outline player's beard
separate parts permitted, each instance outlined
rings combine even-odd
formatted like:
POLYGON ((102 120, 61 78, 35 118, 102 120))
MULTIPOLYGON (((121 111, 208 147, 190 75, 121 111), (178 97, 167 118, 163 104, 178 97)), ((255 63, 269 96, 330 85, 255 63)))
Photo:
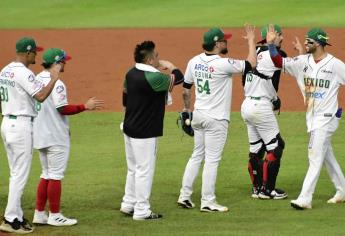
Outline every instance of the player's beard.
POLYGON ((316 47, 312 46, 314 47, 311 47, 307 46, 306 48, 306 52, 308 53, 312 53, 311 54, 315 52, 316 51, 316 47))
POLYGON ((227 48, 223 48, 220 52, 220 54, 224 55, 228 54, 228 49, 227 48))

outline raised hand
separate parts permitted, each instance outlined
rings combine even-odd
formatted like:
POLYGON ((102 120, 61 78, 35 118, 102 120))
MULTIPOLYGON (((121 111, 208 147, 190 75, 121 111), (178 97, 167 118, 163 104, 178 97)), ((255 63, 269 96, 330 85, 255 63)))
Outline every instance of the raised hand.
POLYGON ((295 41, 292 42, 292 43, 294 47, 294 49, 298 51, 299 55, 305 54, 305 51, 303 46, 300 42, 298 38, 299 37, 295 37, 295 41))
POLYGON ((88 110, 98 110, 103 108, 104 106, 104 100, 95 99, 97 98, 95 97, 91 97, 85 104, 85 108, 88 110))
POLYGON ((249 24, 245 24, 245 29, 246 35, 242 37, 248 40, 249 41, 255 41, 255 26, 249 24))
POLYGON ((60 72, 62 67, 61 64, 58 63, 54 63, 49 70, 50 71, 50 75, 52 80, 58 80, 59 78, 60 72))
POLYGON ((171 71, 177 68, 176 67, 176 66, 169 61, 165 60, 159 60, 159 68, 163 70, 167 70, 167 69, 171 71))
POLYGON ((276 38, 278 34, 275 30, 274 26, 273 24, 269 24, 267 33, 266 40, 268 44, 273 43, 276 38))

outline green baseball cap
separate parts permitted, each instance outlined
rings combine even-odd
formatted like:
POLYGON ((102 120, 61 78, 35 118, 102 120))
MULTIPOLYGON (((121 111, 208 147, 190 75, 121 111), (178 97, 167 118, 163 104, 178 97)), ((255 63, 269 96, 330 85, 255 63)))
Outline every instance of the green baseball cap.
POLYGON ((325 31, 320 28, 311 28, 313 29, 309 30, 306 36, 307 39, 311 39, 314 40, 318 42, 322 45, 327 45, 331 46, 328 42, 329 37, 327 35, 325 31))
POLYGON ((66 61, 71 59, 71 57, 66 54, 64 50, 57 48, 51 48, 47 50, 43 53, 43 62, 47 64, 52 64, 57 63, 62 61, 66 61))
POLYGON ((211 28, 210 30, 205 33, 204 34, 204 44, 206 45, 210 45, 218 41, 222 40, 226 40, 231 38, 232 36, 232 34, 226 34, 219 28, 211 28))
POLYGON ((16 42, 16 52, 24 52, 35 51, 33 52, 43 51, 43 48, 36 45, 36 43, 34 39, 29 37, 24 37, 20 39, 16 42))
MULTIPOLYGON (((267 26, 262 27, 261 32, 261 37, 264 39, 266 39, 267 33, 269 26, 270 25, 265 25, 267 26)), ((274 29, 276 32, 281 34, 282 32, 281 27, 279 25, 275 24, 274 25, 274 29)))

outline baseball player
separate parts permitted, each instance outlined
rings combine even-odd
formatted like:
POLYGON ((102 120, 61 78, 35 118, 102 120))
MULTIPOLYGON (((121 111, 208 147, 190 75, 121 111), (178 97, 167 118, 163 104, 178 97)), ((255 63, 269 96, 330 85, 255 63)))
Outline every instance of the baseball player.
MULTIPOLYGON (((307 54, 302 55, 292 58, 283 58, 278 54, 273 42, 276 38, 277 34, 271 25, 267 36, 267 40, 270 54, 276 67, 281 68, 295 78, 304 98, 307 110, 306 117, 308 133, 310 134, 308 150, 309 167, 304 180, 301 192, 296 200, 291 200, 291 206, 296 209, 312 209, 312 198, 322 166, 325 165, 328 173, 335 187, 336 191, 335 195, 326 202, 331 203, 345 202, 345 179, 341 169, 334 155, 331 143, 331 139, 338 126, 342 111, 338 106, 338 93, 340 85, 345 85, 345 64, 326 51, 325 48, 329 44, 326 32, 319 28, 313 28, 307 33, 304 44, 307 54)), ((295 45, 301 55, 302 47, 297 38, 295 45)))
MULTIPOLYGON (((70 146, 70 137, 68 115, 73 115, 88 110, 100 109, 103 105, 104 101, 91 98, 85 104, 77 105, 72 105, 68 103, 66 85, 59 79, 55 84, 54 88, 50 95, 43 103, 37 103, 36 107, 38 114, 34 122, 34 148, 39 150, 39 153, 42 170, 41 178, 38 185, 37 191, 36 206, 33 223, 38 224, 46 224, 56 226, 71 226, 77 223, 77 219, 70 219, 64 216, 60 211, 61 183, 66 169, 69 156, 70 146), (47 199, 49 203, 49 217, 45 211, 47 199)), ((50 48, 43 53, 43 64, 44 70, 36 76, 36 79, 45 86, 51 82, 51 70, 56 63, 62 66, 60 72, 64 72, 65 62, 72 58, 66 54, 62 49, 56 48, 50 48)))
POLYGON ((52 79, 45 88, 36 78, 32 71, 28 68, 31 64, 35 64, 35 59, 37 52, 43 49, 37 46, 34 38, 25 37, 18 40, 16 44, 16 59, 1 70, 0 75, 0 91, 2 112, 3 118, 1 126, 1 133, 7 155, 10 171, 9 191, 7 204, 4 216, 4 220, 0 226, 0 230, 8 232, 23 233, 29 233, 33 232, 33 228, 23 216, 23 211, 21 207, 21 197, 28 178, 31 165, 32 155, 32 139, 33 121, 37 114, 34 108, 34 99, 42 103, 47 98, 58 79, 60 69, 60 65, 55 65, 52 69, 52 79))
POLYGON ((125 192, 121 205, 120 211, 127 215, 133 216, 133 220, 153 220, 162 218, 162 215, 152 212, 149 201, 152 186, 157 150, 157 137, 163 136, 163 122, 168 91, 172 90, 173 86, 183 82, 183 75, 181 71, 174 66, 171 62, 160 60, 153 41, 145 41, 135 46, 134 58, 136 63, 135 66, 127 72, 124 82, 123 105, 125 108, 125 115, 123 127, 127 165, 128 169, 126 181, 125 192), (170 76, 160 72, 158 68, 168 69, 170 76))
MULTIPOLYGON (((261 33, 263 40, 259 42, 262 45, 257 46, 257 67, 251 71, 243 75, 242 80, 244 87, 245 98, 241 107, 241 114, 247 126, 248 135, 250 146, 248 169, 253 184, 251 197, 263 199, 284 199, 288 195, 282 190, 275 188, 276 180, 278 173, 284 147, 284 142, 280 134, 278 123, 273 110, 274 110, 272 102, 274 103, 279 99, 277 95, 281 71, 280 68, 275 67, 270 57, 266 43, 267 27, 263 27, 261 33), (262 159, 267 151, 267 154, 264 160, 262 159)), ((281 56, 286 57, 286 53, 280 49, 283 39, 281 27, 277 25, 273 25, 278 35, 274 42, 281 56)))
POLYGON ((193 184, 198 174, 201 163, 204 159, 204 165, 202 179, 202 184, 201 211, 206 212, 227 212, 228 208, 217 203, 215 193, 215 188, 218 166, 221 159, 222 152, 227 138, 228 126, 230 119, 231 96, 232 86, 232 74, 239 73, 244 73, 256 66, 255 35, 254 26, 246 25, 245 29, 249 47, 248 56, 246 60, 237 60, 230 58, 222 58, 221 55, 227 55, 227 41, 231 36, 231 34, 224 34, 222 30, 218 28, 212 28, 204 34, 203 46, 204 52, 194 57, 189 62, 185 74, 183 97, 184 103, 184 111, 190 112, 191 91, 190 90, 193 84, 195 84, 195 100, 192 124, 194 131, 194 149, 185 169, 179 197, 177 203, 184 208, 194 208, 195 206, 191 198, 193 190, 193 184))

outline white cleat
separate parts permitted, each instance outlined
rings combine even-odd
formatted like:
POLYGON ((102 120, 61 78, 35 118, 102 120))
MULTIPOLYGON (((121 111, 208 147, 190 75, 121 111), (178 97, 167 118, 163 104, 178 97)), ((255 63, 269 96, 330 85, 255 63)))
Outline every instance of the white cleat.
POLYGON ((344 203, 345 201, 345 196, 336 194, 335 193, 334 197, 328 200, 327 203, 332 204, 340 203, 344 203))
POLYGON ((290 200, 291 206, 297 210, 312 209, 312 208, 311 204, 305 203, 303 203, 299 201, 297 199, 295 200, 291 200, 291 202, 290 200))
POLYGON ((195 207, 195 204, 190 200, 192 199, 184 199, 180 197, 179 196, 178 202, 177 200, 178 205, 182 207, 187 209, 191 209, 195 207))
POLYGON ((225 206, 223 206, 219 204, 215 201, 208 202, 206 201, 202 201, 200 211, 205 212, 227 212, 230 210, 225 206))
POLYGON ((60 213, 50 213, 48 219, 47 223, 48 225, 57 226, 71 226, 77 224, 77 220, 75 219, 70 219, 64 216, 60 213))
POLYGON ((47 224, 48 218, 48 216, 46 212, 44 211, 39 211, 35 209, 35 211, 33 219, 33 224, 47 224))
POLYGON ((134 209, 122 208, 120 208, 120 212, 124 214, 125 215, 129 216, 133 216, 134 212, 134 209))

